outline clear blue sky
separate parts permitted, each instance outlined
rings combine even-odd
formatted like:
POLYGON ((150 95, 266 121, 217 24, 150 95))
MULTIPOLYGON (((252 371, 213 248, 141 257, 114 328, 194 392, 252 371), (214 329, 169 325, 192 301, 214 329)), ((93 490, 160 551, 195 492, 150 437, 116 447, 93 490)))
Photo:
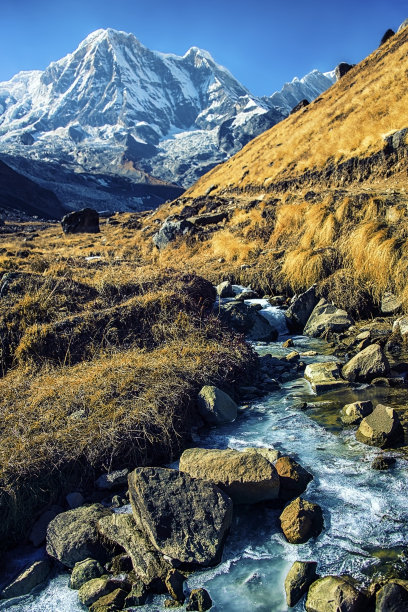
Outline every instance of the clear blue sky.
POLYGON ((314 68, 324 71, 332 69, 341 61, 354 63, 361 60, 377 46, 382 35, 389 27, 396 29, 408 15, 408 0, 346 0, 339 2, 328 0, 58 0, 0 0, 0 81, 7 80, 20 70, 43 69, 51 62, 74 50, 81 40, 95 29, 111 27, 133 33, 147 47, 160 51, 181 54, 194 45, 208 50, 218 62, 225 66, 256 95, 269 95, 295 76, 302 76, 314 68))

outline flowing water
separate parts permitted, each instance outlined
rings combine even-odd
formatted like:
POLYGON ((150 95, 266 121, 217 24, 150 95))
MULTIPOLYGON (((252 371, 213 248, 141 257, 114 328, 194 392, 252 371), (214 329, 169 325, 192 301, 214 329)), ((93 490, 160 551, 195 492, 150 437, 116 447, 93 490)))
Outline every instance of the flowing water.
MULTIPOLYGON (((408 533, 408 508, 406 496, 407 464, 401 456, 391 471, 381 472, 371 469, 372 460, 381 451, 356 442, 353 430, 342 430, 338 416, 339 406, 360 399, 371 399, 384 402, 389 401, 390 389, 372 389, 366 386, 351 390, 343 390, 316 397, 307 382, 300 376, 283 384, 282 388, 241 409, 236 422, 201 432, 194 442, 201 447, 243 449, 248 446, 271 446, 293 456, 315 476, 303 496, 317 503, 323 508, 325 528, 319 537, 301 545, 290 545, 279 529, 279 511, 263 506, 244 506, 236 509, 233 524, 225 546, 222 562, 216 567, 195 573, 188 578, 188 588, 205 587, 212 596, 215 612, 279 612, 287 610, 284 593, 284 579, 294 560, 313 560, 318 562, 318 571, 321 575, 347 573, 363 580, 383 567, 384 559, 394 563, 401 548, 406 546, 408 533), (309 405, 306 411, 298 407, 305 402, 309 405)), ((60 574, 52 579, 44 590, 15 602, 4 602, 0 608, 23 612, 75 612, 83 609, 78 602, 76 592, 67 588, 68 574, 60 574)), ((318 356, 301 358, 306 362, 334 360, 326 342, 298 336, 294 338, 295 350, 301 352, 313 349, 318 352, 318 356)), ((271 353, 278 358, 293 350, 282 348, 282 337, 280 342, 255 347, 260 354, 271 353)), ((279 310, 265 304, 262 314, 276 323, 285 332, 284 318, 279 310)), ((153 601, 137 609, 145 612, 164 611, 164 597, 157 597, 153 601)), ((302 600, 293 610, 305 610, 302 600)))

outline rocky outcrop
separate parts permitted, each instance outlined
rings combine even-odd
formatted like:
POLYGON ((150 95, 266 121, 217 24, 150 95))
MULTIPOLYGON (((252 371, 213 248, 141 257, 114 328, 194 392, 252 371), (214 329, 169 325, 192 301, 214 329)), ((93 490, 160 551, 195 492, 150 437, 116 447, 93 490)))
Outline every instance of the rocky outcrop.
POLYGON ((288 309, 286 310, 285 315, 289 329, 294 332, 302 332, 313 310, 319 301, 319 299, 316 293, 316 286, 314 285, 304 293, 294 297, 288 309))
POLYGON ((46 548, 48 554, 56 559, 69 568, 73 568, 75 564, 88 558, 92 558, 101 561, 105 561, 107 551, 103 545, 97 527, 97 523, 102 517, 111 515, 111 511, 99 504, 79 508, 62 513, 57 516, 50 522, 47 532, 47 541, 46 548))
POLYGON ((287 501, 296 497, 297 497, 306 490, 308 483, 314 478, 311 474, 291 457, 283 456, 276 461, 275 466, 277 472, 279 476, 280 484, 280 491, 279 495, 280 499, 287 501))
POLYGON ((226 393, 214 386, 210 385, 205 385, 200 391, 197 398, 197 404, 199 413, 205 422, 211 425, 216 425, 234 421, 237 416, 237 411, 238 407, 234 400, 226 393))
POLYGON ((379 344, 372 344, 361 351, 345 364, 342 370, 343 377, 352 382, 371 382, 374 378, 386 376, 390 370, 390 366, 388 360, 385 355, 383 350, 379 344))
POLYGON ((311 562, 295 561, 288 573, 285 580, 285 588, 287 605, 291 607, 295 606, 302 597, 308 590, 311 584, 317 580, 319 576, 316 574, 317 562, 311 562))
POLYGON ((322 511, 319 505, 313 503, 299 497, 287 505, 279 517, 282 530, 287 540, 293 544, 298 544, 306 542, 312 537, 317 537, 323 529, 323 518, 322 511))
POLYGON ((373 403, 369 400, 365 401, 356 402, 349 404, 345 405, 341 410, 341 420, 344 425, 355 425, 360 423, 362 419, 369 415, 373 410, 373 403))
POLYGON ((295 105, 290 112, 290 116, 291 115, 308 106, 310 103, 307 99, 303 99, 295 105))
POLYGON ((218 310, 221 320, 226 324, 239 333, 245 334, 248 340, 257 341, 264 341, 268 342, 275 341, 278 336, 278 332, 275 328, 271 326, 267 319, 258 313, 256 308, 241 301, 235 300, 225 304, 221 304, 218 310))
POLYGON ((321 337, 326 336, 331 333, 341 333, 350 327, 353 323, 352 318, 348 315, 346 311, 339 308, 322 298, 314 308, 304 328, 304 334, 313 337, 321 337))
POLYGON ((72 589, 79 590, 82 585, 91 580, 96 578, 100 578, 104 574, 104 570, 100 563, 94 559, 89 558, 77 563, 76 563, 71 574, 69 583, 69 587, 72 589))
POLYGON ((317 393, 333 390, 334 389, 343 388, 348 385, 341 376, 340 365, 336 362, 318 362, 316 363, 308 364, 305 369, 304 374, 304 378, 310 382, 313 390, 317 393))
POLYGON ((62 218, 61 223, 64 234, 89 233, 97 233, 100 231, 99 224, 99 214, 94 210, 90 208, 86 208, 69 213, 62 218))
POLYGON ((226 534, 231 524, 232 516, 232 501, 226 494, 213 484, 195 479, 184 473, 164 468, 138 468, 129 475, 129 490, 133 513, 137 527, 145 533, 157 550, 173 559, 187 563, 204 566, 218 562, 226 534))
POLYGON ((335 69, 335 74, 337 81, 341 78, 354 67, 354 65, 346 63, 347 62, 341 62, 335 69))
POLYGON ((223 450, 215 449, 210 450, 199 448, 185 450, 180 459, 180 470, 193 477, 198 478, 214 483, 227 493, 236 504, 251 504, 278 498, 279 494, 279 477, 275 468, 268 460, 258 453, 227 449, 223 450))
POLYGON ((165 221, 157 233, 152 236, 153 244, 160 250, 165 248, 172 242, 178 238, 187 234, 191 233, 194 227, 192 223, 185 219, 179 220, 166 219, 165 221))
POLYGON ((380 41, 380 46, 384 44, 395 34, 394 30, 391 29, 387 29, 380 41))
POLYGON ((100 520, 98 524, 98 528, 100 532, 106 540, 123 548, 130 557, 134 571, 147 587, 157 592, 165 592, 164 583, 171 566, 143 532, 137 526, 133 517, 128 514, 114 514, 100 520))
POLYGON ((319 579, 310 586, 307 597, 305 608, 307 612, 362 612, 367 609, 367 600, 364 594, 359 591, 348 576, 327 576, 319 579))
POLYGON ((396 411, 390 407, 378 404, 371 414, 363 419, 356 433, 357 440, 366 444, 383 448, 392 447, 404 441, 404 431, 396 411))
POLYGON ((50 573, 50 565, 49 560, 39 560, 32 564, 22 572, 7 586, 1 591, 1 598, 5 599, 23 596, 31 592, 36 587, 46 581, 50 573))
POLYGON ((212 600, 208 592, 204 589, 200 588, 201 589, 193 589, 190 593, 186 608, 186 612, 204 612, 208 610, 212 607, 212 600))

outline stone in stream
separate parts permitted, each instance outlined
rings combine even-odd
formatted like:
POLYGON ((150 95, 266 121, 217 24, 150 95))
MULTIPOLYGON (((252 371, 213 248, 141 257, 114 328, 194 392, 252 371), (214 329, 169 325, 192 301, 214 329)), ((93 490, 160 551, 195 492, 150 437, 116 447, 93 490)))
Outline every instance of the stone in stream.
POLYGON ((391 580, 381 588, 376 594, 376 603, 375 612, 408 612, 408 591, 400 584, 391 580))
POLYGON ((35 562, 18 575, 14 580, 1 591, 0 597, 3 599, 18 597, 28 594, 36 587, 46 581, 50 573, 50 563, 48 559, 44 559, 35 562))
POLYGON ((375 457, 371 465, 372 469, 383 471, 388 469, 395 465, 396 461, 395 457, 391 457, 379 455, 380 456, 375 457))
POLYGON ((76 563, 72 571, 69 582, 69 587, 72 589, 78 590, 82 585, 91 580, 95 578, 100 578, 104 574, 104 570, 100 563, 94 559, 88 558, 83 561, 76 563))
POLYGON ((261 455, 271 463, 275 463, 275 462, 281 455, 280 451, 274 448, 270 447, 246 447, 243 452, 252 453, 256 453, 261 455))
POLYGON ((216 288, 217 295, 221 298, 232 298, 235 296, 234 291, 232 285, 229 281, 223 281, 223 282, 219 284, 216 288))
POLYGON ((262 341, 271 342, 276 340, 278 336, 278 330, 271 325, 266 318, 257 312, 258 305, 262 310, 262 306, 258 304, 254 307, 238 300, 235 300, 225 304, 220 304, 217 310, 222 321, 237 332, 245 334, 248 340, 257 341, 262 341))
POLYGON ((294 332, 302 332, 312 312, 319 300, 316 294, 316 287, 314 284, 305 292, 293 298, 289 307, 285 312, 285 316, 287 321, 288 329, 294 332))
POLYGON ((343 366, 342 371, 342 375, 348 380, 354 382, 371 382, 374 378, 386 376, 390 370, 390 366, 388 360, 379 344, 372 344, 361 351, 343 366))
POLYGON ((307 612, 363 612, 369 609, 366 596, 356 587, 355 582, 349 576, 327 576, 319 579, 310 586, 307 597, 305 608, 307 612))
POLYGON ((213 484, 192 478, 187 474, 171 469, 147 467, 137 468, 130 474, 128 479, 130 498, 134 518, 138 528, 144 532, 157 550, 175 560, 200 566, 207 566, 219 562, 225 538, 231 524, 233 504, 231 500, 226 494, 213 484))
POLYGON ((131 590, 127 596, 125 601, 125 605, 126 609, 128 608, 140 606, 145 604, 148 594, 148 590, 144 584, 141 580, 133 581, 131 590))
POLYGON ((59 514, 50 522, 47 532, 47 540, 46 549, 48 554, 56 559, 69 568, 73 568, 77 562, 82 561, 87 558, 93 558, 104 563, 107 557, 107 551, 102 542, 97 527, 97 523, 102 517, 111 515, 111 511, 99 504, 95 504, 90 506, 85 506, 59 514))
POLYGON ((373 406, 372 401, 369 400, 356 402, 350 404, 344 405, 340 412, 341 416, 341 420, 344 425, 354 425, 358 424, 367 416, 373 412, 373 406))
POLYGON ((341 376, 340 365, 336 362, 318 362, 316 363, 308 364, 305 369, 304 374, 304 378, 310 382, 313 390, 317 393, 338 389, 346 388, 348 384, 341 376))
POLYGON ((212 385, 206 385, 200 391, 197 398, 198 412, 205 422, 211 425, 223 424, 236 420, 238 407, 234 400, 225 392, 212 385))
POLYGON ((303 330, 304 335, 307 335, 313 337, 321 337, 326 336, 330 333, 340 333, 346 330, 353 324, 353 320, 346 311, 338 308, 334 305, 322 298, 314 308, 303 330))
POLYGON ((204 612, 208 610, 212 607, 212 600, 210 596, 206 590, 202 588, 197 589, 193 589, 190 593, 186 608, 186 612, 204 612))
POLYGON ((381 448, 386 448, 394 446, 404 441, 404 430, 400 422, 398 415, 394 409, 390 407, 378 404, 371 414, 363 419, 356 433, 357 440, 368 445, 377 446, 381 448))
POLYGON ((128 514, 115 514, 102 518, 98 524, 98 529, 105 539, 120 546, 127 552, 131 559, 133 568, 136 574, 148 588, 156 592, 162 593, 166 590, 164 585, 166 577, 172 567, 159 551, 155 547, 147 537, 136 525, 134 518, 128 514))
POLYGON ((115 587, 112 583, 107 576, 103 577, 92 579, 81 586, 78 592, 78 596, 81 603, 86 606, 89 607, 95 602, 101 598, 115 590, 115 587))
POLYGON ((279 495, 280 499, 287 501, 296 497, 297 497, 306 490, 308 483, 314 478, 311 474, 291 457, 283 456, 276 461, 275 466, 277 472, 279 476, 280 484, 280 491, 279 495))
POLYGON ((231 449, 210 449, 195 448, 184 451, 180 459, 180 471, 184 472, 195 478, 199 478, 214 483, 229 495, 235 504, 252 504, 267 500, 277 499, 279 495, 279 477, 274 465, 259 453, 253 452, 242 452, 231 449))
POLYGON ((316 573, 317 563, 313 562, 295 561, 287 574, 285 581, 285 588, 287 605, 291 607, 295 606, 302 597, 308 590, 311 584, 316 581, 319 577, 316 573))
POLYGON ((279 517, 282 530, 289 543, 296 544, 300 544, 306 542, 312 537, 317 537, 323 529, 323 516, 322 511, 319 505, 313 503, 298 497, 287 505, 279 517))
POLYGON ((121 588, 118 588, 113 591, 103 596, 93 603, 89 608, 90 612, 112 612, 118 610, 122 610, 126 599, 128 594, 127 591, 121 588))

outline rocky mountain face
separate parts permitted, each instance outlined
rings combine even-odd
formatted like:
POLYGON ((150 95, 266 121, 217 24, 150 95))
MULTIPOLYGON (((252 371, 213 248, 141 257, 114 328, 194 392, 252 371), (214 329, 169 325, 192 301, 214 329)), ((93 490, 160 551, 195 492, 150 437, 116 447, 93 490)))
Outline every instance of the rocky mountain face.
POLYGON ((7 82, 0 83, 0 153, 8 164, 47 188, 55 189, 64 204, 74 208, 102 201, 106 208, 134 210, 154 207, 162 201, 176 196, 174 184, 186 188, 208 170, 227 159, 255 136, 282 120, 302 98, 313 99, 334 82, 334 73, 323 74, 316 71, 285 85, 281 92, 260 98, 253 95, 224 68, 216 63, 208 52, 193 47, 183 56, 159 53, 146 48, 131 34, 108 29, 91 33, 73 53, 49 65, 45 71, 21 72, 7 82), (128 184, 149 186, 145 194, 125 194, 128 184), (37 162, 28 165, 25 160, 37 162))

